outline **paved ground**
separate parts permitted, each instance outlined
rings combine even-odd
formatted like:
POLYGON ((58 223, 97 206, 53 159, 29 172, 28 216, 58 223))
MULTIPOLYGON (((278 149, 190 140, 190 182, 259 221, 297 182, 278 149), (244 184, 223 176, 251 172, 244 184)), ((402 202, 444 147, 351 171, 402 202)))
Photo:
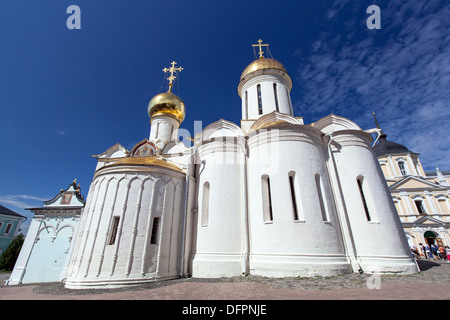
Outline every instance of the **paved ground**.
MULTIPOLYGON (((7 286, 0 286, 0 300, 184 300, 306 300, 409 300, 413 299, 430 300, 450 300, 450 263, 441 261, 435 261, 419 260, 421 272, 413 275, 394 275, 372 276, 364 274, 354 274, 331 277, 299 278, 270 278, 253 276, 221 279, 196 279, 190 278, 171 280, 158 283, 151 283, 136 287, 123 289, 81 290, 73 290, 65 289, 63 284, 59 283, 7 286)), ((0 274, 0 277, 7 278, 8 274, 0 274)))

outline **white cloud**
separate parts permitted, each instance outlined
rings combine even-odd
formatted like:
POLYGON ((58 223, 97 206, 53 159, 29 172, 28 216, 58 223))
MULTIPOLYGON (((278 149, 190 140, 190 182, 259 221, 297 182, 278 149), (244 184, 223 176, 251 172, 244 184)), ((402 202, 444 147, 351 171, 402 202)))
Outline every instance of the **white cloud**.
POLYGON ((44 198, 28 195, 0 195, 0 204, 4 205, 6 207, 12 206, 12 207, 20 209, 23 209, 35 206, 42 206, 42 202, 50 199, 42 199, 44 198))
MULTIPOLYGON (((381 126, 391 140, 405 145, 411 150, 421 154, 421 160, 425 168, 434 168, 436 164, 443 169, 450 169, 449 135, 450 111, 449 101, 450 73, 450 4, 433 0, 420 2, 416 1, 396 1, 381 2, 382 30, 367 30, 363 14, 360 21, 352 25, 348 23, 336 27, 336 23, 343 22, 339 15, 348 16, 349 12, 355 12, 355 3, 349 4, 345 1, 337 1, 324 16, 329 26, 311 46, 310 54, 301 65, 297 74, 302 92, 300 100, 294 102, 297 114, 304 116, 306 121, 312 122, 323 116, 332 113, 348 117, 364 128, 374 127, 371 112, 375 111, 381 126)), ((364 13, 366 8, 360 3, 357 11, 364 13)))
POLYGON ((65 135, 65 131, 63 130, 58 130, 60 129, 56 130, 58 134, 63 135, 65 135))

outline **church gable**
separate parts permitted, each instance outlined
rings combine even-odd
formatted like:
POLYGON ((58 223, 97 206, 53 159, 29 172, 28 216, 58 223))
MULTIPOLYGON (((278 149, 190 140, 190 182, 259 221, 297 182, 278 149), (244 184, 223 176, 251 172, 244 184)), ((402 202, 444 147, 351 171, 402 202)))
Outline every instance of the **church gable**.
POLYGON ((59 207, 63 206, 72 207, 80 207, 84 206, 85 202, 84 197, 81 195, 80 186, 76 184, 76 178, 69 187, 65 190, 61 189, 60 193, 55 196, 54 198, 44 202, 44 207, 59 207))
POLYGON ((322 118, 313 124, 313 127, 320 129, 323 133, 327 134, 338 131, 347 130, 354 130, 363 131, 357 124, 350 120, 346 118, 332 114, 322 118))
POLYGON ((442 226, 446 224, 442 221, 436 219, 427 215, 425 215, 418 218, 418 219, 412 222, 404 223, 402 224, 406 224, 419 225, 425 225, 430 227, 433 226, 442 226))
POLYGON ((216 137, 224 137, 229 136, 231 137, 242 136, 244 135, 240 127, 233 123, 223 119, 221 119, 207 126, 201 133, 200 139, 201 141, 208 140, 212 139, 216 137))
POLYGON ((297 119, 289 115, 280 113, 275 111, 273 111, 273 112, 260 117, 257 121, 254 122, 249 131, 254 131, 276 125, 281 124, 286 124, 303 125, 303 120, 301 119, 297 119))
POLYGON ((115 145, 109 148, 104 152, 98 155, 94 155, 94 157, 101 159, 119 158, 127 156, 129 152, 127 149, 120 144, 118 143, 115 144, 115 145))
POLYGON ((391 191, 403 189, 425 189, 434 188, 445 189, 440 186, 439 185, 426 180, 419 177, 412 176, 408 176, 399 181, 395 183, 389 187, 391 191))
POLYGON ((183 142, 176 140, 174 140, 165 145, 163 149, 161 151, 161 155, 168 154, 175 154, 182 155, 187 152, 188 152, 188 149, 183 142))
POLYGON ((133 147, 133 148, 130 152, 131 156, 134 157, 152 156, 156 155, 156 151, 157 149, 155 145, 151 142, 146 139, 144 139, 133 147))

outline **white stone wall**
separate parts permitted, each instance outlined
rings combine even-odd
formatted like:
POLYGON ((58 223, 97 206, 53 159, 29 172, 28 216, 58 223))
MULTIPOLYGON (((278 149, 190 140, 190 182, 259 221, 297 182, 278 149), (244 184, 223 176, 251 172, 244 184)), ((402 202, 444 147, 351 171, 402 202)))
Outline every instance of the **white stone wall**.
POLYGON ((402 227, 380 167, 371 147, 371 139, 369 135, 361 131, 351 130, 334 132, 331 144, 333 156, 345 204, 346 216, 348 220, 352 239, 355 249, 356 256, 364 272, 416 272, 417 268, 410 256, 410 251, 402 227), (367 204, 368 216, 365 211, 361 194, 358 185, 357 178, 362 182, 364 198, 367 204))
POLYGON ((137 283, 179 276, 180 271, 181 227, 184 204, 184 175, 159 168, 144 167, 136 168, 122 166, 103 170, 102 174, 97 173, 91 186, 68 272, 66 287, 71 288, 96 287, 104 285, 112 286, 137 283), (115 216, 120 218, 115 241, 111 245, 112 223, 115 216), (159 224, 156 233, 156 243, 151 243, 154 218, 159 218, 159 224))
POLYGON ((244 162, 242 150, 236 137, 216 137, 211 140, 205 141, 199 148, 197 163, 197 216, 194 233, 195 241, 193 251, 192 274, 196 277, 212 277, 239 276, 244 272, 243 267, 244 244, 243 235, 243 215, 242 208, 243 200, 242 191, 244 162))
POLYGON ((306 126, 294 125, 288 129, 272 127, 271 130, 261 130, 249 138, 248 195, 250 235, 250 271, 254 274, 266 276, 302 276, 329 275, 350 272, 350 266, 346 258, 329 183, 322 140, 320 131, 306 126), (265 219, 263 204, 267 197, 263 189, 262 176, 269 176, 273 219, 265 219), (294 218, 293 205, 289 175, 294 175, 293 183, 297 207, 298 219, 294 218), (316 180, 317 176, 320 180, 320 185, 324 212, 322 210, 316 180))
POLYGON ((41 210, 33 218, 28 232, 8 284, 13 285, 25 283, 52 282, 60 281, 65 278, 67 268, 72 247, 72 241, 74 233, 79 221, 81 209, 67 209, 54 209, 50 211, 41 210))

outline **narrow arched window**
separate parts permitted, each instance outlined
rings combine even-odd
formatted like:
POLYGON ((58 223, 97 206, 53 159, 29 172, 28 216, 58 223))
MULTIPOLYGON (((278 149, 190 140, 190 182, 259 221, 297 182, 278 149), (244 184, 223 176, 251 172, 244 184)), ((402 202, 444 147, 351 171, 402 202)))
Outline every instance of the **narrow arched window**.
POLYGON ((275 102, 276 111, 279 112, 278 96, 277 93, 277 84, 275 83, 273 83, 274 96, 275 102))
POLYGON ((257 90, 258 106, 259 114, 261 115, 263 113, 262 104, 261 86, 259 83, 257 86, 257 90))
POLYGON ((325 201, 323 194, 323 190, 321 180, 320 174, 319 176, 318 172, 315 176, 316 183, 316 187, 318 194, 319 201, 320 207, 321 212, 323 221, 328 221, 327 210, 326 212, 327 209, 325 201))
POLYGON ((399 161, 398 164, 400 171, 403 176, 407 175, 406 167, 404 162, 403 161, 399 161))
POLYGON ((290 94, 288 88, 286 88, 286 93, 288 100, 288 102, 290 110, 292 116, 294 116, 292 105, 291 99, 290 98, 290 94))
POLYGON ((367 220, 367 221, 371 221, 371 217, 369 211, 367 203, 366 196, 364 191, 365 187, 364 183, 363 178, 357 178, 357 183, 361 199, 364 209, 367 220))
POLYGON ((248 119, 248 93, 249 92, 245 91, 245 118, 248 119))
POLYGON ((210 186, 209 182, 205 182, 203 186, 202 201, 202 207, 201 218, 202 226, 207 226, 209 222, 209 202, 210 186))
POLYGON ((262 189, 263 211, 263 216, 264 222, 268 222, 273 221, 273 212, 271 194, 271 190, 270 179, 268 175, 263 175, 262 178, 262 189))
POLYGON ((153 244, 157 244, 158 238, 159 218, 160 219, 159 217, 154 217, 153 220, 152 228, 151 233, 151 238, 150 243, 153 244))
POLYGON ((110 237, 109 240, 108 245, 112 245, 115 243, 117 235, 119 225, 120 217, 118 216, 114 216, 112 220, 110 237))
POLYGON ((297 203, 296 193, 294 180, 295 178, 295 174, 293 173, 289 175, 289 183, 290 187, 291 197, 293 212, 293 217, 295 221, 299 220, 298 208, 297 203))

